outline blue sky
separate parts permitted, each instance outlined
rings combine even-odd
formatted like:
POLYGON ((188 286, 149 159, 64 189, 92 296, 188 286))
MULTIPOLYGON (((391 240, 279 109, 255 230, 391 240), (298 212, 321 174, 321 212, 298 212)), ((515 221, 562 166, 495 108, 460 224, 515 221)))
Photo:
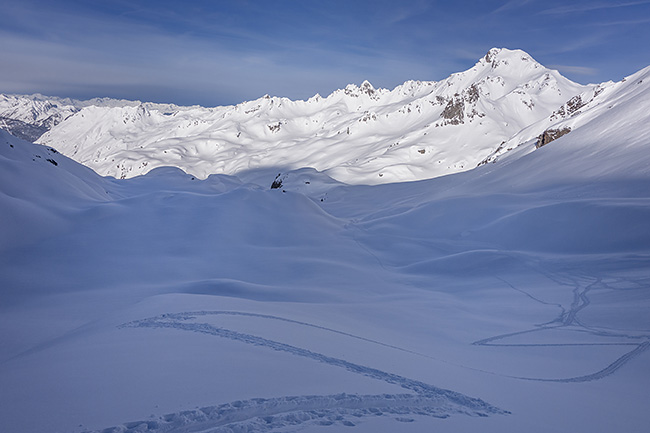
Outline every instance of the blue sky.
POLYGON ((568 78, 583 83, 618 80, 650 64, 650 1, 541 1, 533 0, 469 1, 303 0, 155 1, 3 0, 0 24, 0 93, 39 93, 85 99, 98 96, 212 106, 236 103, 269 94, 304 99, 368 79, 374 86, 391 88, 409 79, 437 80, 470 67, 492 47, 521 48, 544 65, 558 70, 568 78))

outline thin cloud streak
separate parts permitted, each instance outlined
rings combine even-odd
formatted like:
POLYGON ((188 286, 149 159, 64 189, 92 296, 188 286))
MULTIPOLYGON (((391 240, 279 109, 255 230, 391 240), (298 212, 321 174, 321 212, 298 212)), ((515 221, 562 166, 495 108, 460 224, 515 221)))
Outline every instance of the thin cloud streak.
POLYGON ((510 0, 504 4, 491 12, 490 14, 496 14, 512 10, 521 8, 529 4, 535 0, 510 0))
POLYGON ((609 33, 599 32, 599 33, 590 35, 577 40, 574 40, 561 45, 552 46, 548 51, 544 51, 545 54, 559 54, 570 53, 596 47, 602 46, 604 41, 609 37, 609 33))
POLYGON ((541 11, 540 14, 561 14, 580 13, 598 10, 623 8, 641 5, 650 4, 650 1, 635 1, 637 2, 615 3, 591 3, 579 5, 562 6, 541 11))
POLYGON ((562 73, 566 73, 573 74, 591 76, 597 74, 598 70, 594 68, 582 66, 557 65, 547 65, 548 68, 555 69, 562 73))
POLYGON ((389 16, 387 20, 389 24, 396 24, 401 23, 410 19, 414 17, 424 13, 431 8, 431 5, 423 1, 418 1, 415 5, 409 6, 399 5, 401 6, 399 10, 395 15, 389 16))
POLYGON ((642 19, 638 19, 622 20, 606 22, 596 22, 586 23, 582 25, 585 27, 604 27, 627 26, 631 26, 650 23, 650 18, 644 18, 642 19))

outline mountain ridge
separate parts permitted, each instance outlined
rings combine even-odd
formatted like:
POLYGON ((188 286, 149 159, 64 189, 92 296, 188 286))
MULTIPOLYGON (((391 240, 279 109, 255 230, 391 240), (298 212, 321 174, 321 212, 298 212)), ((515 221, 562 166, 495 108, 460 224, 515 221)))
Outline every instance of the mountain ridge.
POLYGON ((367 80, 360 85, 350 84, 324 97, 317 94, 305 101, 267 95, 235 105, 209 108, 99 99, 85 102, 62 100, 73 104, 69 115, 55 124, 36 141, 54 148, 104 175, 125 178, 141 175, 156 167, 173 166, 200 178, 215 174, 232 174, 272 167, 285 167, 289 170, 310 167, 344 183, 373 184, 426 179, 467 170, 496 159, 518 146, 526 145, 529 151, 535 150, 535 138, 579 105, 575 97, 585 98, 616 84, 580 85, 541 65, 524 51, 493 48, 471 68, 440 81, 407 81, 391 90, 373 87, 367 80))

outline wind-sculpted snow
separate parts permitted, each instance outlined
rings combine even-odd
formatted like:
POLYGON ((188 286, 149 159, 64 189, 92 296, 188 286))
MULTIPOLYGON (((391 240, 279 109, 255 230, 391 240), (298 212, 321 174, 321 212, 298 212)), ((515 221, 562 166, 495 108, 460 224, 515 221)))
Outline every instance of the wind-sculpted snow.
POLYGON ((398 347, 320 326, 275 316, 233 311, 201 311, 197 312, 173 313, 127 323, 120 327, 127 328, 172 329, 205 334, 286 353, 336 367, 377 380, 397 385, 412 393, 406 394, 360 395, 346 394, 315 396, 294 396, 240 401, 188 411, 164 415, 158 419, 130 423, 100 431, 104 433, 223 432, 263 432, 282 427, 306 424, 354 426, 360 419, 370 416, 391 416, 400 421, 414 421, 408 415, 416 415, 445 418, 453 414, 480 416, 509 413, 479 399, 470 397, 398 375, 273 340, 199 322, 202 317, 224 315, 259 318, 319 329, 402 351, 411 352, 398 347))

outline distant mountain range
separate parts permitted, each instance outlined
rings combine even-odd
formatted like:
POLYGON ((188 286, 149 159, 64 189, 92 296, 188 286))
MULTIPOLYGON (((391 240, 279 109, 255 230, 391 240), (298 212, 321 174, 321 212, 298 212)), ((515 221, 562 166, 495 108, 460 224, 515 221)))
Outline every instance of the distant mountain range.
POLYGON ((605 110, 625 102, 636 75, 643 74, 646 69, 619 83, 580 85, 541 65, 524 51, 493 48, 468 71, 453 74, 442 81, 408 81, 392 90, 376 89, 367 81, 358 86, 351 84, 325 97, 317 95, 305 101, 267 96, 237 105, 211 108, 105 99, 81 101, 33 96, 0 95, 0 125, 16 136, 50 146, 103 175, 126 178, 142 175, 159 166, 175 166, 201 179, 213 174, 243 174, 264 169, 281 172, 311 167, 347 184, 374 184, 426 179, 467 170, 492 161, 519 147, 524 151, 531 151, 598 117, 605 110))

